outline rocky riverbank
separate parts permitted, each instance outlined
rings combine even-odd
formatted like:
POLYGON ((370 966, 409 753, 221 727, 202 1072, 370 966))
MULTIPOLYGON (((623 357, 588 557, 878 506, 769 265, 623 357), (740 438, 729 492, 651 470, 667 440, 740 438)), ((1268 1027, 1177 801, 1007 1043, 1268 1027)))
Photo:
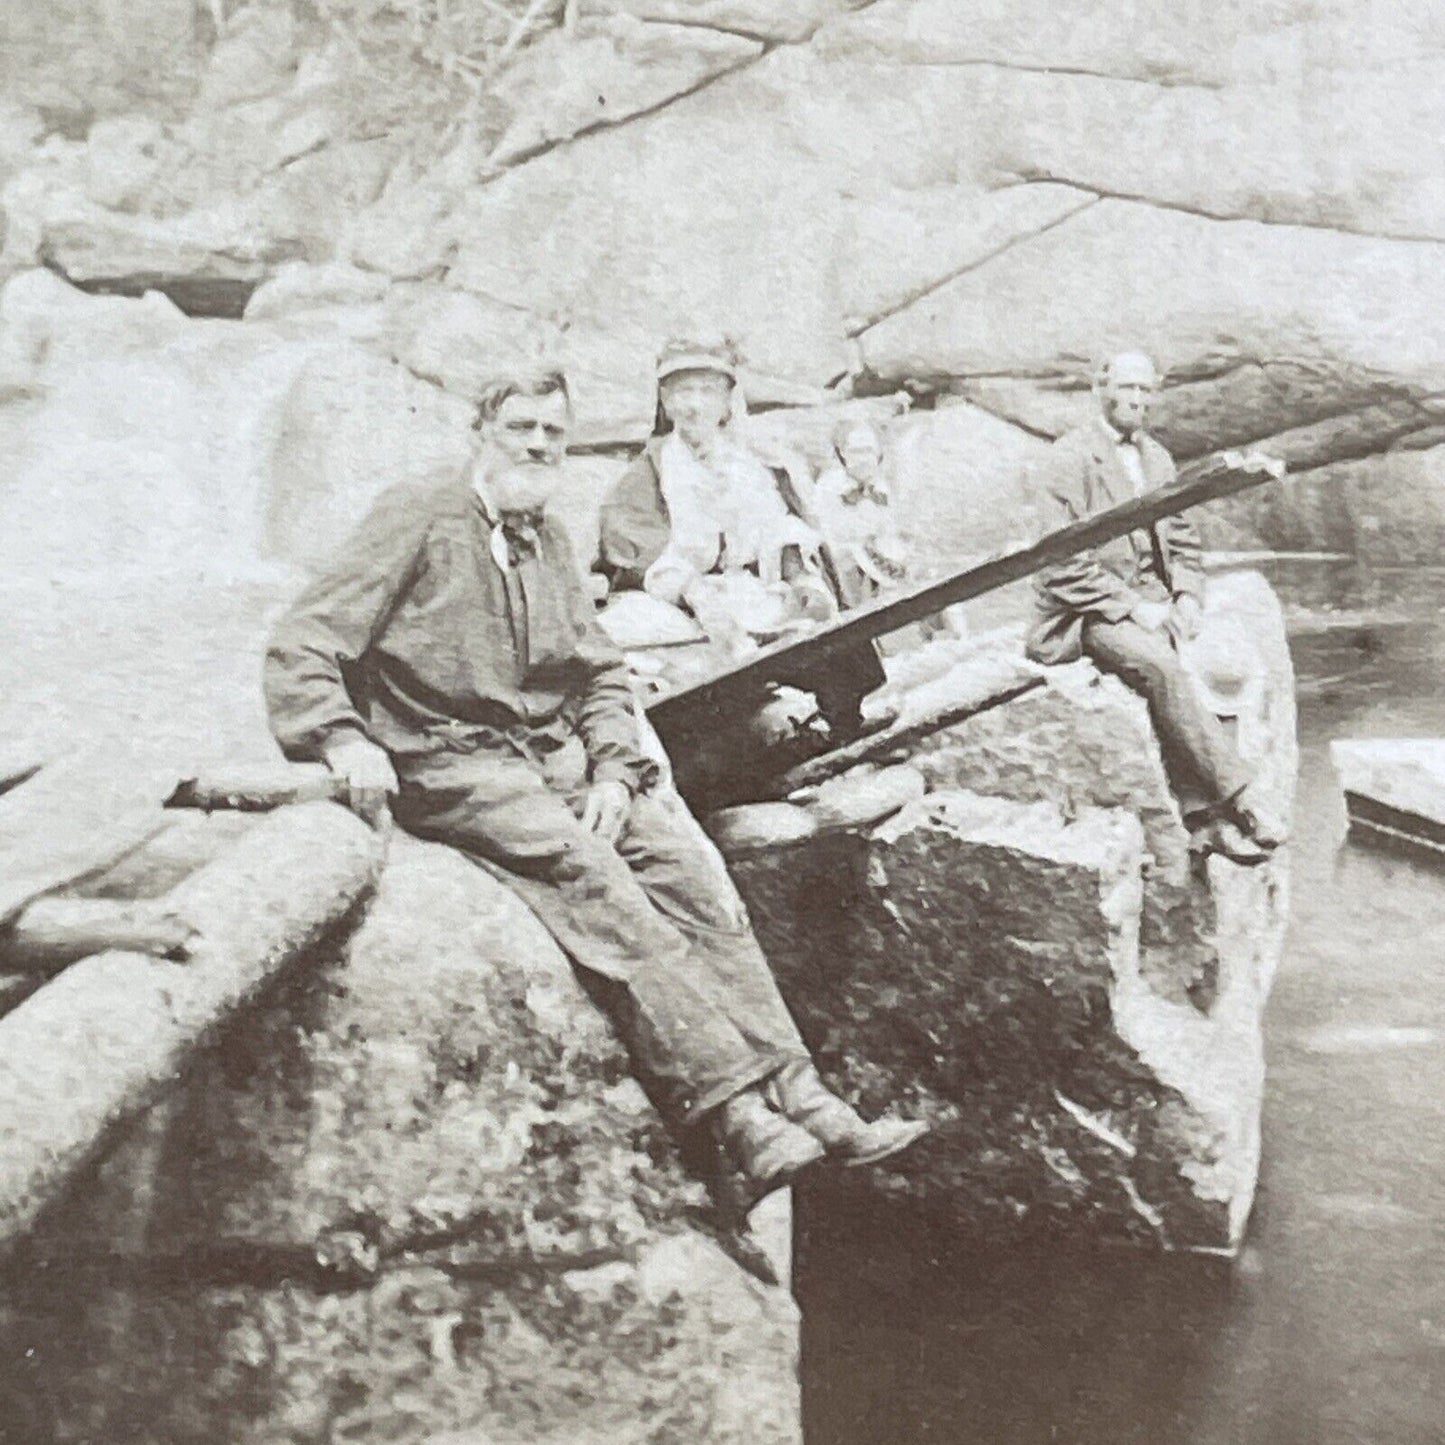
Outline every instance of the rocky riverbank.
MULTIPOLYGON (((168 1098, 119 1138, 5 1264, 0 1309, 0 1403, 7 1423, 31 1421, 25 1443, 101 1438, 145 1445, 210 1445, 221 1421, 233 1445, 300 1445, 351 1439, 447 1442, 451 1445, 695 1441, 793 1445, 799 1439, 796 1308, 788 1291, 788 1199, 780 1195, 756 1212, 745 1259, 696 1180, 690 1179, 608 1026, 539 922, 495 880, 451 851, 399 837, 362 922, 311 955, 196 1055, 168 1098)), ((145 882, 144 860, 129 867, 128 887, 145 882)))
MULTIPOLYGON (((900 512, 922 570, 940 570, 1033 531, 1026 472, 1084 405, 1089 357, 1110 346, 1145 345, 1170 369, 1158 429, 1181 457, 1249 441, 1284 454, 1297 480, 1212 517, 1217 543, 1344 552, 1377 563, 1434 557, 1445 534, 1445 347, 1431 302, 1445 242, 1437 78, 1445 34, 1425 4, 1185 7, 1141 27, 1083 4, 815 0, 786 10, 745 0, 587 0, 578 6, 499 6, 485 35, 442 34, 412 5, 68 1, 3 21, 8 85, 1 123, 0 582, 15 643, 0 650, 0 722, 141 758, 269 757, 256 682, 258 644, 273 608, 382 487, 459 465, 478 388, 497 367, 546 355, 572 370, 583 437, 560 507, 585 554, 597 501, 651 422, 651 358, 669 332, 721 326, 743 342, 757 444, 820 464, 842 410, 887 422, 900 512)), ((747 1277, 691 1213, 697 1197, 558 953, 486 878, 403 843, 366 924, 308 980, 222 1044, 46 1238, 98 1241, 99 1282, 10 1302, 9 1337, 35 1354, 72 1432, 201 1441, 224 1410, 269 1444, 334 1438, 577 1439, 580 1401, 602 1439, 796 1439, 795 1317, 786 1294, 747 1277), (269 1276, 160 1289, 134 1279, 220 1239, 269 1276), (320 1242, 368 1265, 335 1290, 308 1274, 320 1242), (488 951, 501 919, 517 951, 488 951)), ((1192 872, 1138 700, 1079 669, 934 741, 914 762, 931 790, 878 828, 824 831, 735 863, 775 962, 836 1081, 870 1106, 902 1097, 941 1126, 899 1190, 967 1226, 1060 1228, 1176 1248, 1236 1248, 1258 1157, 1259 1021, 1285 909, 1285 873, 1192 872)), ((1267 680, 1244 731, 1286 805, 1294 762, 1289 667, 1271 600, 1245 585, 1231 600, 1253 622, 1267 680)))
MULTIPOLYGON (((1045 685, 924 740, 912 762, 928 791, 876 826, 804 831, 767 816, 755 833, 729 846, 731 864, 789 999, 835 1083, 870 1109, 901 1101, 936 1125, 886 1187, 969 1238, 1127 1240, 1151 1249, 1236 1252, 1242 1240, 1259 1170, 1264 1011, 1288 917, 1288 859, 1282 855, 1258 871, 1192 860, 1142 701, 1084 664, 1051 672, 1045 685)), ((1274 808, 1289 814, 1297 759, 1292 671, 1278 604, 1259 578, 1236 573, 1211 583, 1211 623, 1232 637, 1231 660, 1256 678, 1241 707, 1236 734, 1274 808)), ((955 684, 989 664, 983 655, 953 673, 955 684)))

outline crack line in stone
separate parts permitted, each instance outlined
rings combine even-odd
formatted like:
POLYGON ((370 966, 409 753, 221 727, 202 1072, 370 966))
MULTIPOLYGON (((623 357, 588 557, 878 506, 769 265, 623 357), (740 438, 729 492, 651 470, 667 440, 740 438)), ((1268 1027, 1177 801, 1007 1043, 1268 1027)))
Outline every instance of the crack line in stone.
POLYGON ((1411 244, 1445 245, 1445 234, 1437 234, 1370 230, 1363 227, 1303 219, 1294 220, 1272 219, 1242 212, 1212 211, 1197 206, 1138 193, 1112 190, 1043 171, 1021 173, 1019 182, 998 189, 1013 189, 1015 184, 1059 184, 1090 193, 1099 199, 1138 204, 1157 209, 1181 213, 1220 223, 1248 223, 1279 228, 1303 229, 1411 244))
MULTIPOLYGON (((710 74, 654 104, 613 120, 600 119, 568 135, 541 142, 531 148, 519 152, 493 174, 481 177, 477 189, 488 186, 507 173, 572 143, 603 132, 617 129, 638 120, 649 118, 727 78, 758 64, 780 50, 808 45, 831 21, 831 17, 821 21, 805 34, 795 39, 771 40, 759 39, 762 48, 759 54, 745 57, 710 74)), ((865 4, 858 5, 851 13, 856 14, 871 8, 882 0, 866 0, 865 4)), ((654 22, 666 25, 680 23, 676 21, 654 22)), ((755 38, 739 32, 722 32, 739 34, 746 38, 755 38)), ((694 21, 694 28, 719 28, 703 27, 694 21)))
POLYGON ((909 294, 898 302, 882 310, 863 322, 848 329, 847 336, 855 339, 897 314, 908 309, 943 287, 990 262, 1018 245, 1036 238, 1072 219, 1098 203, 1099 197, 1080 187, 1070 187, 1087 198, 1065 212, 1033 230, 1012 235, 990 250, 909 294))
POLYGON ((704 31, 753 41, 765 47, 808 42, 820 27, 816 27, 800 41, 794 42, 742 27, 727 26, 698 19, 676 16, 670 17, 648 16, 639 18, 643 24, 664 27, 674 27, 704 31))
MULTIPOLYGON (((978 56, 919 60, 901 59, 890 62, 900 68, 927 69, 974 68, 983 69, 997 69, 1026 74, 1094 79, 1151 86, 1156 88, 1221 92, 1229 88, 1222 82, 1123 74, 1081 66, 1034 64, 978 56)), ((890 63, 885 57, 881 63, 890 63)))
POLYGON ((762 54, 747 57, 717 70, 684 89, 674 92, 656 103, 615 119, 598 119, 567 135, 545 140, 517 152, 491 174, 483 176, 478 183, 478 189, 485 188, 509 173, 568 145, 595 135, 620 128, 638 120, 649 118, 721 81, 758 63, 771 52, 765 49, 762 54))
POLYGON ((966 403, 1025 434, 1045 442, 1052 442, 1057 439, 1055 434, 1032 425, 980 401, 976 397, 965 392, 962 396, 966 403))

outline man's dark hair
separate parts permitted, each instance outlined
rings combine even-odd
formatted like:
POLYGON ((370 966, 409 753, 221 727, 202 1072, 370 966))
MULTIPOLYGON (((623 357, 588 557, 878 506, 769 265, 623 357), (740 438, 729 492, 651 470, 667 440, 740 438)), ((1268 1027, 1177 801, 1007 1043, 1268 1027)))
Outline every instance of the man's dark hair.
POLYGON ((477 429, 495 418, 506 401, 516 395, 539 398, 559 393, 563 396, 570 412, 572 405, 570 388, 563 370, 552 368, 526 372, 510 373, 495 379, 484 388, 478 401, 473 427, 477 429))

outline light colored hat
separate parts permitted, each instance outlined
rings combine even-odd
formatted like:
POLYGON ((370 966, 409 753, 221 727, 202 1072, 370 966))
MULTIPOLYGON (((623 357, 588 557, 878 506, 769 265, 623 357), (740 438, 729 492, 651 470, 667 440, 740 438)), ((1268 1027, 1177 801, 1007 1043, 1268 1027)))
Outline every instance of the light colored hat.
POLYGON ((1198 695, 1212 713, 1221 718, 1236 718, 1254 706, 1264 682, 1264 666, 1257 647, 1251 638, 1234 625, 1221 619, 1207 619, 1199 635, 1180 648, 1181 659, 1198 695))
POLYGON ((659 382, 674 374, 685 371, 704 371, 722 374, 735 384, 738 379, 739 360, 736 349, 731 342, 725 340, 708 342, 674 338, 666 343, 657 359, 657 378, 659 382))

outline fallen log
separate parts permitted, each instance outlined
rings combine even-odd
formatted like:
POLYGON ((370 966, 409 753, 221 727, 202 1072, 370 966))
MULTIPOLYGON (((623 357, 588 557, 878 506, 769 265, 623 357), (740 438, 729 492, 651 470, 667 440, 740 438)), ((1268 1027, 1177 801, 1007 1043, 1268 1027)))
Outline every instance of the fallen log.
POLYGON ((195 930, 165 902, 152 900, 129 902, 108 899, 44 897, 32 901, 0 933, 0 969, 17 973, 52 974, 92 954, 119 950, 180 962, 186 960, 195 930))
POLYGON ((281 810, 169 893, 165 906, 194 929, 189 963, 172 963, 134 952, 111 951, 76 962, 0 1019, 0 1250, 24 1234, 77 1169, 98 1153, 113 1126, 151 1104, 178 1075, 192 1050, 231 1013, 312 946, 365 896, 379 871, 383 842, 352 814, 336 805, 312 804, 281 810))
POLYGON ((344 800, 347 789, 346 782, 321 764, 294 764, 279 762, 274 764, 225 769, 181 780, 166 800, 167 808, 188 808, 206 810, 266 811, 297 803, 344 800))

